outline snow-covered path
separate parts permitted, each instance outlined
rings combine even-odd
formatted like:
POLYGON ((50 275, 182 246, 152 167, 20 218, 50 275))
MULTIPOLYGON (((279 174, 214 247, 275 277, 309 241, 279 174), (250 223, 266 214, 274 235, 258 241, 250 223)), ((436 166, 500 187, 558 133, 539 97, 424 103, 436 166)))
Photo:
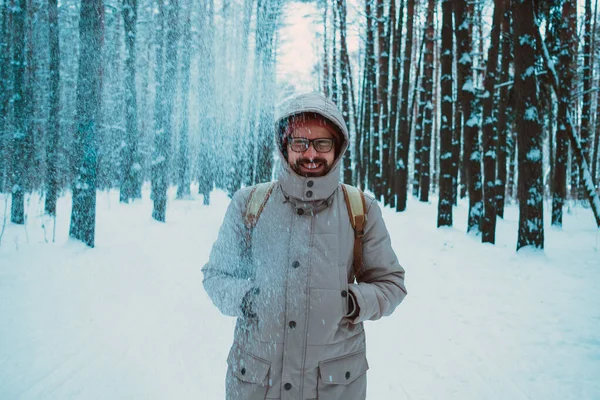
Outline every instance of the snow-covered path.
MULTIPOLYGON (((151 203, 146 199, 133 205, 119 205, 117 192, 98 194, 97 248, 90 249, 67 239, 70 199, 60 199, 56 243, 45 243, 38 197, 31 197, 27 228, 7 224, 0 248, 0 399, 224 399, 225 358, 232 339, 233 319, 221 316, 202 289, 200 268, 208 256, 229 199, 222 193, 213 193, 213 205, 205 207, 199 199, 170 202, 166 225, 151 221, 151 203)), ((546 228, 546 251, 515 253, 518 208, 509 206, 506 219, 499 221, 496 246, 480 244, 478 238, 465 235, 466 207, 455 208, 455 228, 435 229, 436 204, 410 203, 407 214, 384 213, 396 251, 407 272, 408 297, 391 317, 366 324, 369 365, 368 399, 494 399, 576 400, 600 399, 600 237, 589 210, 576 208, 566 216, 563 231, 546 228)), ((52 224, 45 220, 46 238, 51 239, 52 224)))

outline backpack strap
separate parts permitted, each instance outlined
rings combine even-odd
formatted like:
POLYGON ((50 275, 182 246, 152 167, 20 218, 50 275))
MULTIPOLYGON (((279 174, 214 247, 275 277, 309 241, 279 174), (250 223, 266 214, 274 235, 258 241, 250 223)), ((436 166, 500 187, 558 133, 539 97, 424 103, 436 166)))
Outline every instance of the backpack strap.
POLYGON ((353 186, 345 184, 342 184, 342 189, 344 194, 344 198, 346 203, 350 221, 355 233, 353 267, 353 273, 355 278, 359 277, 362 271, 363 266, 362 249, 362 239, 364 236, 364 229, 367 221, 366 208, 366 203, 364 193, 359 189, 353 186))
POLYGON ((244 216, 244 224, 249 231, 255 227, 262 212, 275 186, 276 182, 266 182, 254 186, 250 193, 244 216))

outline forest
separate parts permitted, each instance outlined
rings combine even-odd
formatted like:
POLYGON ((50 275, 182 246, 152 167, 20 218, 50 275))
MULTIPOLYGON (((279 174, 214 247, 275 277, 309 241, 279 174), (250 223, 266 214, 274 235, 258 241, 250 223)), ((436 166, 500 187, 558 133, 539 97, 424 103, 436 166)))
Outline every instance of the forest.
MULTIPOLYGON (((517 247, 544 248, 544 206, 551 208, 551 225, 561 227, 565 210, 573 206, 590 208, 600 228, 600 35, 597 0, 334 0, 312 0, 315 12, 309 15, 317 33, 314 45, 319 57, 312 71, 313 89, 333 99, 343 111, 351 134, 351 146, 343 161, 342 180, 371 193, 385 205, 399 212, 408 211, 411 197, 422 202, 438 202, 437 227, 453 225, 453 207, 463 199, 469 208, 467 232, 494 244, 497 218, 502 218, 506 204, 518 203, 519 217, 517 247)), ((243 187, 271 180, 277 168, 273 138, 273 123, 279 101, 295 91, 294 83, 276 79, 284 13, 291 0, 0 0, 0 193, 7 193, 1 232, 8 223, 25 224, 27 202, 42 199, 46 215, 55 218, 57 199, 69 192, 72 197, 69 235, 94 248, 97 191, 118 189, 120 201, 128 204, 142 197, 144 184, 149 184, 153 219, 163 222, 168 218, 167 189, 176 186, 177 198, 187 198, 194 187, 207 205, 215 187, 231 194, 243 187)))

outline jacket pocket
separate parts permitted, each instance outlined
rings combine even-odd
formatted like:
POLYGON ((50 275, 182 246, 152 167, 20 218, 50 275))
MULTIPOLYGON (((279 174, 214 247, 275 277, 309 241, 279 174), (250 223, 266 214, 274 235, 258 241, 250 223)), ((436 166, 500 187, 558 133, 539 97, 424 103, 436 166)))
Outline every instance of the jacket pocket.
POLYGON ((364 399, 366 396, 366 378, 365 374, 369 367, 367 362, 365 350, 352 354, 319 362, 318 397, 319 400, 348 399, 364 399))
POLYGON ((311 288, 309 301, 307 343, 309 345, 323 345, 333 343, 340 339, 336 337, 344 315, 343 304, 344 300, 339 289, 317 289, 311 288))
POLYGON ((226 398, 229 400, 265 400, 269 386, 269 382, 270 362, 261 358, 255 356, 245 351, 237 345, 233 345, 231 349, 227 360, 228 368, 226 382, 226 398))

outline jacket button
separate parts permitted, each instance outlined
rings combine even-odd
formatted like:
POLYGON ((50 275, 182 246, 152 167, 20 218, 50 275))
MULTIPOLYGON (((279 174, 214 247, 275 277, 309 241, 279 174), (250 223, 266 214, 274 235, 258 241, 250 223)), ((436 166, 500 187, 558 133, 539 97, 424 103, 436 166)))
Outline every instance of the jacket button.
POLYGON ((348 379, 349 379, 351 375, 349 371, 348 370, 345 374, 345 378, 348 379))
POLYGON ((306 192, 306 197, 311 198, 313 194, 313 192, 309 190, 309 191, 306 192))
POLYGON ((290 390, 292 387, 291 383, 287 382, 289 383, 285 383, 284 388, 286 390, 290 390))
POLYGON ((308 188, 313 187, 314 183, 314 181, 310 180, 307 182, 307 186, 310 187, 308 188))
POLYGON ((295 261, 292 263, 292 267, 294 268, 298 268, 300 265, 299 261, 295 261))
POLYGON ((296 210, 296 211, 298 215, 302 215, 304 214, 304 210, 300 208, 296 210))
POLYGON ((241 371, 240 371, 242 375, 245 375, 246 371, 246 369, 245 368, 241 368, 241 371))
POLYGON ((290 321, 289 323, 289 327, 292 329, 294 329, 296 326, 296 322, 294 321, 290 321))
POLYGON ((343 297, 347 297, 347 292, 346 290, 342 290, 341 295, 343 297))

